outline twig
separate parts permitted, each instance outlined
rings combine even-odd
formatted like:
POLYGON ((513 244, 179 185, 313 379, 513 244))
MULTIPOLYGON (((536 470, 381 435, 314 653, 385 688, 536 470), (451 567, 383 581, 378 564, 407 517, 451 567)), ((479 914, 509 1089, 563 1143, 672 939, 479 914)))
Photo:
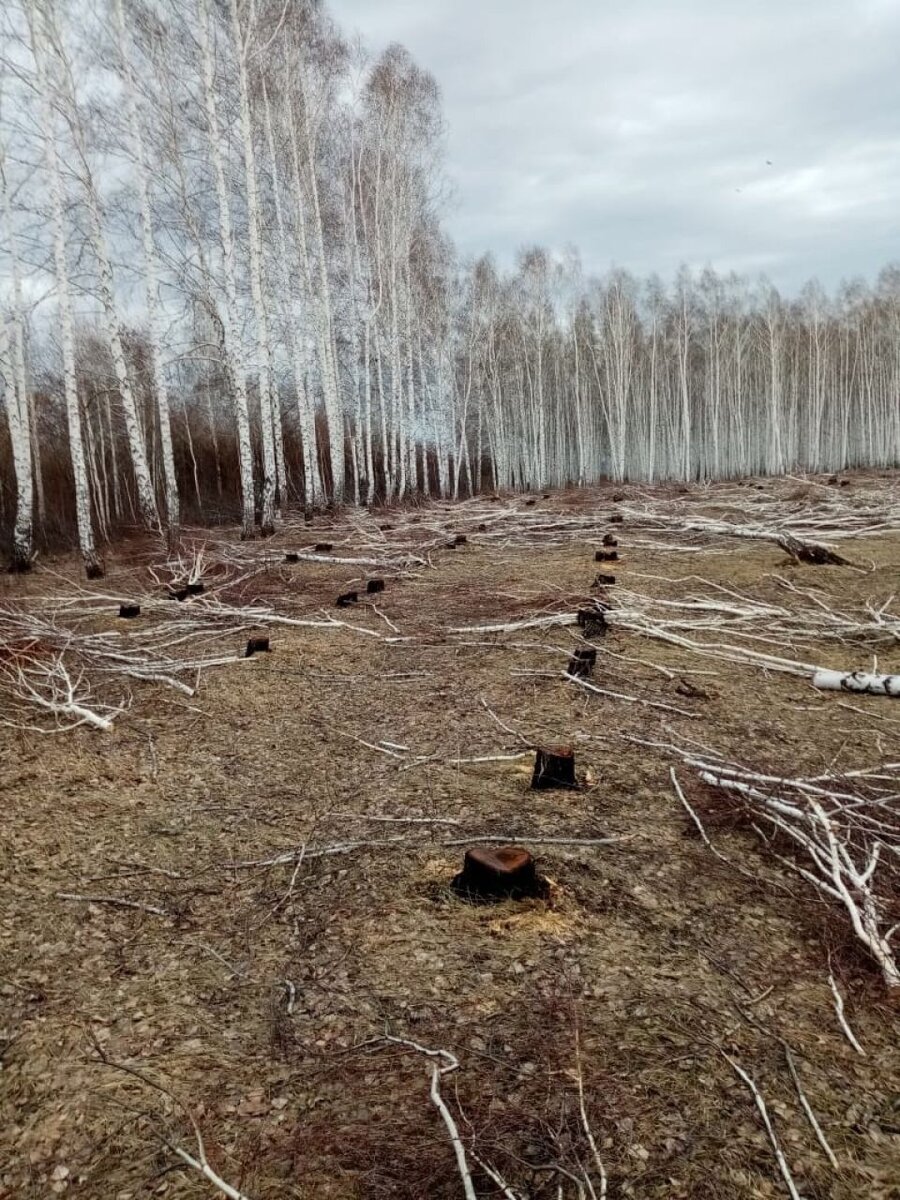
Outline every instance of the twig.
POLYGON ((95 895, 87 895, 58 892, 54 895, 59 899, 78 902, 104 904, 120 907, 124 907, 138 910, 162 917, 169 917, 171 914, 160 908, 123 898, 95 895))
POLYGON ((839 990, 833 975, 830 973, 828 979, 834 998, 836 1013, 840 1024, 849 1042, 859 1055, 866 1057, 866 1053, 855 1036, 845 1016, 844 1000, 839 990))
POLYGON ((456 1123, 441 1095, 440 1088, 440 1080, 442 1076, 458 1069, 460 1063, 449 1051, 429 1049, 411 1040, 386 1035, 386 1040, 393 1043, 406 1046, 432 1058, 444 1060, 445 1066, 439 1066, 437 1062, 433 1062, 430 1095, 443 1120, 448 1132, 456 1158, 458 1170, 462 1181, 466 1200, 477 1200, 465 1152, 456 1123))
POLYGON ((723 1051, 719 1051, 751 1091, 756 1105, 759 1111, 774 1152, 779 1168, 792 1200, 802 1200, 791 1174, 772 1125, 765 1102, 751 1077, 739 1064, 723 1051))
POLYGON ((784 1048, 786 1059, 798 1096, 801 1105, 814 1132, 819 1143, 826 1154, 834 1170, 839 1170, 839 1164, 803 1091, 790 1049, 784 1043, 784 1048))

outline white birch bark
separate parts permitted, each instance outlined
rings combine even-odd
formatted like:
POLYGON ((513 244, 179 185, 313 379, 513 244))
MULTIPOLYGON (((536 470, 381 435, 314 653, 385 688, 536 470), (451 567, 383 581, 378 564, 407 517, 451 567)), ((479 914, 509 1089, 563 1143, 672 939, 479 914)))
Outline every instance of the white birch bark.
POLYGON ((251 296, 256 325, 257 341, 257 359, 263 470, 261 531, 264 537, 274 533, 277 468, 276 463, 267 316, 263 297, 259 200, 250 106, 248 70, 247 66, 251 43, 253 15, 246 36, 242 33, 237 0, 230 0, 230 11, 238 80, 241 130, 245 175, 251 296))
POLYGON ((216 186, 219 228, 226 295, 223 329, 227 362, 234 396, 237 422, 242 498, 242 533, 245 538, 253 538, 255 530, 255 486, 244 353, 237 325, 237 293, 234 242, 228 193, 225 175, 215 90, 215 75, 209 31, 208 0, 198 0, 198 28, 203 70, 203 83, 208 139, 216 186))
POLYGON ((91 517, 90 498, 77 386, 73 325, 68 266, 66 256, 66 232, 62 181, 58 156, 56 128, 48 83, 43 15, 36 0, 30 0, 28 12, 32 51, 35 63, 43 146, 51 203, 54 261, 63 361, 64 388, 70 452, 74 481, 76 517, 80 549, 88 578, 97 578, 104 573, 95 545, 91 517))
POLYGON ((162 451, 166 519, 170 534, 178 527, 180 520, 180 504, 175 466, 169 400, 162 359, 162 336, 159 311, 159 279, 145 153, 135 95, 133 69, 129 50, 123 0, 115 0, 115 7, 122 78, 132 149, 141 220, 141 234, 149 339, 148 352, 152 389, 155 396, 162 451))

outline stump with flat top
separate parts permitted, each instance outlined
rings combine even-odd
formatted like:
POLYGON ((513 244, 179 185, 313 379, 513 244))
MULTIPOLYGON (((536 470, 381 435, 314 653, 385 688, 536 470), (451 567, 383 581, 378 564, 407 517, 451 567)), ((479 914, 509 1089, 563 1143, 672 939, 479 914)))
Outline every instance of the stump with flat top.
POLYGON ((613 549, 611 550, 598 550, 595 552, 594 561, 600 563, 598 562, 618 561, 618 555, 617 550, 613 549))
POLYGON ((574 752, 572 746, 555 746, 544 748, 537 748, 531 786, 534 790, 563 789, 572 789, 577 787, 574 752))
POLYGON ((592 647, 578 647, 574 651, 567 668, 568 674, 583 678, 590 676, 596 663, 596 649, 592 647))
POLYGON ((616 582, 616 577, 614 574, 598 573, 594 581, 594 586, 613 586, 616 582))
POLYGON ((205 590, 205 584, 201 581, 196 581, 190 582, 186 585, 186 590, 188 595, 194 595, 203 594, 205 590))
POLYGON ((546 884, 537 874, 535 862, 530 852, 518 846, 502 846, 495 849, 475 847, 465 851, 463 870, 451 881, 451 889, 464 898, 477 901, 487 901, 507 899, 522 899, 540 896, 546 893, 546 884))
POLYGON ((323 542, 315 543, 314 550, 317 553, 330 553, 333 547, 331 543, 323 542))
POLYGON ((336 606, 340 608, 346 607, 354 605, 358 602, 358 593, 355 591, 350 591, 339 596, 336 601, 336 606))
POLYGON ((374 578, 367 581, 366 590, 367 594, 375 594, 383 592, 385 588, 385 583, 383 579, 374 578))
POLYGON ((141 613, 141 609, 139 605, 133 604, 120 604, 119 617, 123 619, 131 619, 139 617, 141 613))
POLYGON ((248 639, 245 655, 245 657, 252 657, 257 653, 270 651, 270 640, 268 636, 255 636, 248 639))

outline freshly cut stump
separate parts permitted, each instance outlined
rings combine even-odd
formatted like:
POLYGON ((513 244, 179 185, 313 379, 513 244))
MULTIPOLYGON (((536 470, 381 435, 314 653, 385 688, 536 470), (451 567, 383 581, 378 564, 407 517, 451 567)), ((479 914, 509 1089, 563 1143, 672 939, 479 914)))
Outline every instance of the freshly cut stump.
POLYGON ((572 746, 557 746, 537 749, 531 787, 536 790, 563 789, 572 789, 577 787, 574 752, 572 746))
POLYGON ((495 849, 476 847, 465 852, 463 870, 451 881, 451 888, 458 894, 467 899, 485 902, 507 899, 521 899, 542 896, 546 891, 546 884, 537 874, 535 862, 530 852, 518 846, 505 846, 495 849))
POLYGON ((568 674, 582 678, 590 676, 596 663, 596 649, 592 647, 580 647, 575 649, 568 666, 568 674))
POLYGON ((251 657, 260 652, 270 652, 270 639, 266 636, 257 636, 248 639, 245 657, 251 657))
POLYGON ((385 589, 385 583, 383 579, 371 579, 367 581, 366 590, 367 594, 375 594, 383 592, 385 589))
POLYGON ((123 619, 132 619, 140 616, 141 612, 140 606, 135 604, 120 604, 119 617, 123 619))

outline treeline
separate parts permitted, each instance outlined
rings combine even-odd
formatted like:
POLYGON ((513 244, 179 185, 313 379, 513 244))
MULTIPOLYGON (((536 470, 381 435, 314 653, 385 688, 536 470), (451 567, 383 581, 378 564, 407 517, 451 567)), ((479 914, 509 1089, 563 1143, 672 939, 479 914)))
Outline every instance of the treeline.
POLYGON ((900 270, 885 270, 874 288, 850 285, 831 298, 814 285, 789 302, 766 283, 684 272, 669 286, 616 273, 602 280, 584 279, 576 258, 529 249, 511 272, 498 272, 490 258, 462 264, 440 228, 442 123, 438 87, 398 45, 373 60, 345 39, 316 0, 102 0, 92 7, 45 0, 19 0, 3 10, 0 97, 0 381, 9 437, 0 438, 0 526, 20 569, 30 564, 36 544, 77 539, 89 574, 102 570, 98 546, 124 526, 176 529, 181 521, 240 520, 245 536, 270 533, 285 506, 351 502, 618 479, 688 478, 896 463, 900 454, 900 270))

